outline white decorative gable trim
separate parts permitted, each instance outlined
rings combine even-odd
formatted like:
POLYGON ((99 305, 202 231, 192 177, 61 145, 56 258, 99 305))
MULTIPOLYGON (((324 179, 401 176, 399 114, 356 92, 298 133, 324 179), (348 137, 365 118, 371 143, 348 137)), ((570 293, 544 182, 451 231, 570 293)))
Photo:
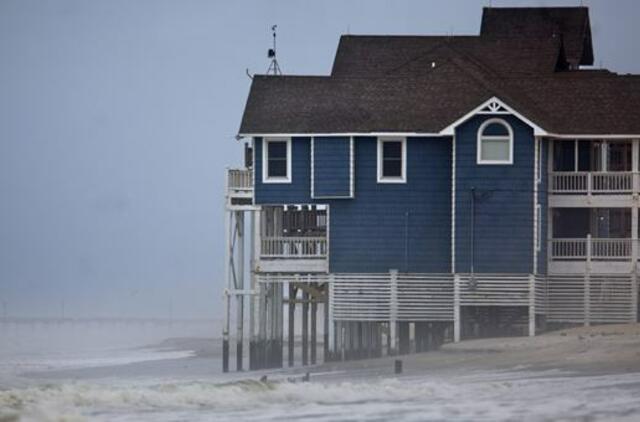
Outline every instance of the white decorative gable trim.
POLYGON ((511 114, 523 121, 533 128, 535 136, 544 136, 548 135, 548 132, 509 106, 497 97, 492 97, 468 113, 461 117, 445 128, 439 133, 442 135, 448 135, 453 136, 455 133, 455 128, 472 117, 479 114, 484 115, 500 115, 511 114))
POLYGON ((490 102, 477 113, 479 114, 508 114, 509 112, 501 103, 501 102, 496 99, 497 100, 490 100, 490 102))

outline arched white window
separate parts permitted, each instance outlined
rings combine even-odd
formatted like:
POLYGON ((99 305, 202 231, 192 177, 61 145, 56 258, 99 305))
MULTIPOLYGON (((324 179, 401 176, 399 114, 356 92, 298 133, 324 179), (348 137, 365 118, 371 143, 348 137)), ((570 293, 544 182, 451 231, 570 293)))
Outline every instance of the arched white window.
POLYGON ((477 144, 477 164, 509 165, 513 163, 513 132, 511 127, 504 119, 493 118, 485 121, 480 127, 478 131, 477 144))

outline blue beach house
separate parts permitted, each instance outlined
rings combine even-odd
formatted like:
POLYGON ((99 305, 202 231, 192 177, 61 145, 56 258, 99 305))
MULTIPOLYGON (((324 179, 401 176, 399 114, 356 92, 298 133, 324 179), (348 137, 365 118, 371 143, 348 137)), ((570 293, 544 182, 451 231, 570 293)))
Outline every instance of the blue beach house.
MULTIPOLYGON (((340 39, 330 76, 254 75, 238 135, 245 143, 245 167, 227 170, 227 311, 236 302, 240 317, 247 302, 250 308, 250 367, 281 366, 287 324, 289 363, 296 361, 293 339, 302 312, 303 363, 316 362, 316 310, 322 309, 325 360, 427 350, 449 340, 486 335, 532 335, 553 325, 635 321, 637 317, 638 212, 640 192, 640 75, 623 75, 593 67, 594 55, 588 8, 484 8, 479 36, 418 36, 344 35, 340 39)), ((239 324, 239 360, 242 367, 242 328, 239 324)))

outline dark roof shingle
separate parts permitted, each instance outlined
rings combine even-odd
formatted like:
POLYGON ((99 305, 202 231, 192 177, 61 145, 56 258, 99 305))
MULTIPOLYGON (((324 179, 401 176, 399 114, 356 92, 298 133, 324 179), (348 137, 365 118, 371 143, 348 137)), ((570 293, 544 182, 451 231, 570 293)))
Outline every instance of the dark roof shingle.
POLYGON ((331 76, 254 76, 241 124, 240 134, 271 134, 280 133, 313 134, 390 132, 437 133, 493 96, 497 97, 539 126, 553 134, 640 134, 640 76, 622 76, 603 70, 569 70, 564 59, 579 55, 580 28, 589 30, 587 8, 503 9, 485 9, 482 36, 342 36, 338 47, 331 76), (526 36, 500 37, 514 31, 524 31, 526 36), (563 37, 548 35, 559 28, 563 37), (536 31, 526 29, 540 24, 536 31))

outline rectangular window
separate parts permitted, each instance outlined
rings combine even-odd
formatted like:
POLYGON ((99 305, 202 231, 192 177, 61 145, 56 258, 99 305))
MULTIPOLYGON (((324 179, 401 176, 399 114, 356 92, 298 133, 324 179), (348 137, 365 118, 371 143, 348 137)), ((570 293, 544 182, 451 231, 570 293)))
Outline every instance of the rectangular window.
POLYGON ((291 183, 291 138, 265 138, 263 148, 263 183, 291 183))
POLYGON ((378 139, 378 162, 377 171, 379 183, 406 183, 406 139, 400 138, 398 139, 378 139))

